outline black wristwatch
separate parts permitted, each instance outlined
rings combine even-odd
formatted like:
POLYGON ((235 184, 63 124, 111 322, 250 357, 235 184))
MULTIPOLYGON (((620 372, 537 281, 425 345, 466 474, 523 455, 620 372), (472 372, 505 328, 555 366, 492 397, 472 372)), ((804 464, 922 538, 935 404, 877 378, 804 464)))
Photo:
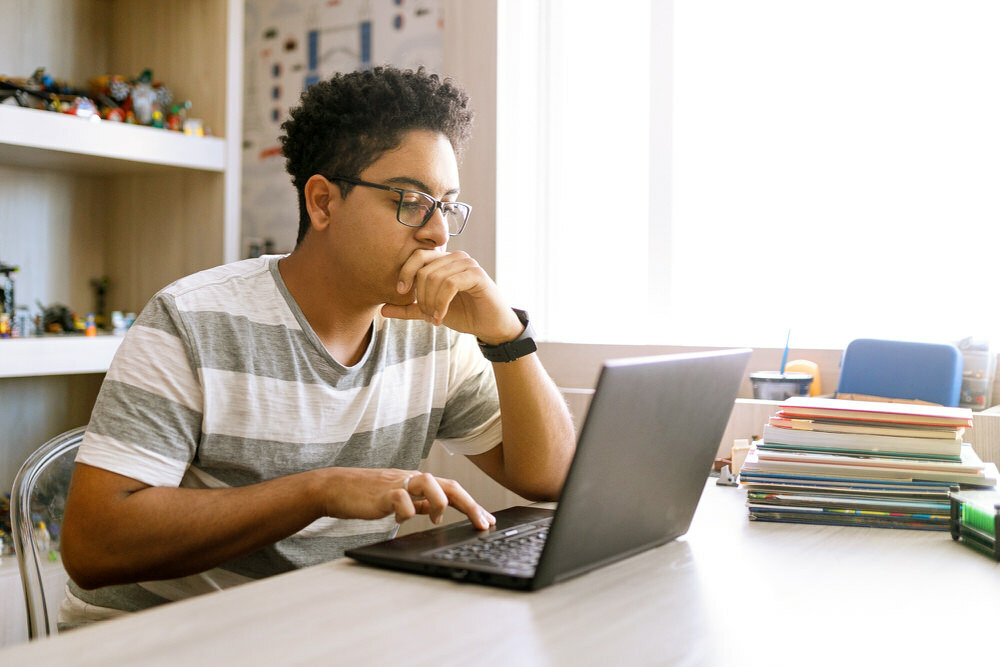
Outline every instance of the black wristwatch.
POLYGON ((534 332, 525 311, 514 308, 512 309, 524 327, 523 332, 514 340, 498 345, 490 345, 478 340, 479 346, 485 358, 491 362, 511 362, 536 351, 537 347, 534 338, 534 332))

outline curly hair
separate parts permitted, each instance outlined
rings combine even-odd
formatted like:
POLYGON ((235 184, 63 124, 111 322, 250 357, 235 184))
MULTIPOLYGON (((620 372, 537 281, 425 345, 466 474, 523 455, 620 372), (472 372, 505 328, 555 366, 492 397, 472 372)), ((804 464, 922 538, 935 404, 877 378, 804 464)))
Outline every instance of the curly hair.
MULTIPOLYGON (((301 242, 310 226, 304 192, 306 182, 316 173, 357 178, 363 170, 379 159, 382 154, 399 146, 406 132, 419 129, 439 132, 447 136, 459 159, 471 134, 473 116, 466 93, 449 79, 442 79, 421 67, 414 71, 385 66, 362 71, 334 75, 330 79, 315 83, 303 92, 299 106, 290 110, 290 118, 280 126, 284 133, 280 138, 287 170, 298 193, 299 203, 299 226, 297 244, 301 242)), ((350 184, 338 184, 344 196, 350 191, 350 184)))

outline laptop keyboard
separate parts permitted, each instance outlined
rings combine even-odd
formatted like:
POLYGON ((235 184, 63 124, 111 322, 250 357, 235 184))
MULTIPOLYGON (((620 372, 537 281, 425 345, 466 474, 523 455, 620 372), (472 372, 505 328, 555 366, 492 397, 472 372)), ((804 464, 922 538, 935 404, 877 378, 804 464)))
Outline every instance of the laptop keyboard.
POLYGON ((547 537, 552 518, 551 517, 488 534, 471 541, 440 549, 429 554, 434 558, 457 563, 488 564, 502 569, 524 571, 533 571, 537 564, 547 537))

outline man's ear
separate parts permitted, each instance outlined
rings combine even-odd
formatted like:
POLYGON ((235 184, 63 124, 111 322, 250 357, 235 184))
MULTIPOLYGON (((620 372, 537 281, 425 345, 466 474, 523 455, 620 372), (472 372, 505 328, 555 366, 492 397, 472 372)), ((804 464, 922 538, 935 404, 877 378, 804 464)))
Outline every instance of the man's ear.
POLYGON ((306 208, 311 220, 312 228, 319 230, 326 228, 331 222, 332 216, 337 206, 342 200, 339 188, 322 176, 317 174, 310 177, 305 186, 304 191, 306 208))

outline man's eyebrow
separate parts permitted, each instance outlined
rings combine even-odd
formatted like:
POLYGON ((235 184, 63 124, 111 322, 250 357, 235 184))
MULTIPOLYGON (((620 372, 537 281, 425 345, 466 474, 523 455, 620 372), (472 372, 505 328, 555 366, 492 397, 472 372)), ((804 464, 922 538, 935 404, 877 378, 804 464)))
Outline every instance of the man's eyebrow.
MULTIPOLYGON (((424 193, 430 194, 432 188, 418 179, 403 176, 386 179, 386 182, 390 184, 401 185, 406 185, 410 186, 410 189, 416 189, 424 193)), ((460 192, 456 187, 444 193, 444 196, 452 195, 456 195, 460 192)))

